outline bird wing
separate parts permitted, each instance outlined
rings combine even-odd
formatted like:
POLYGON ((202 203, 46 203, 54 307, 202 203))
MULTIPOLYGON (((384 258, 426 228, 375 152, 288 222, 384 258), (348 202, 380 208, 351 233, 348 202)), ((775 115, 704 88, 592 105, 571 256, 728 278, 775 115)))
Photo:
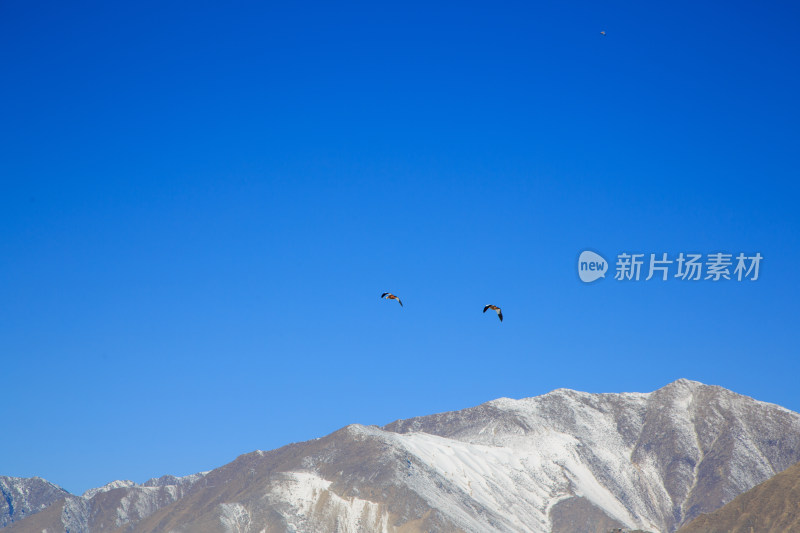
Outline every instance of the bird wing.
POLYGON ((395 297, 400 305, 401 305, 401 307, 403 306, 402 302, 399 298, 395 297))
POLYGON ((501 322, 503 321, 503 317, 502 313, 499 308, 497 311, 497 313, 499 318, 501 322))
POLYGON ((486 305, 483 310, 484 314, 488 308, 489 309, 492 306, 490 305, 486 305))
POLYGON ((381 297, 381 298, 385 298, 387 294, 390 294, 386 292, 382 294, 381 297))

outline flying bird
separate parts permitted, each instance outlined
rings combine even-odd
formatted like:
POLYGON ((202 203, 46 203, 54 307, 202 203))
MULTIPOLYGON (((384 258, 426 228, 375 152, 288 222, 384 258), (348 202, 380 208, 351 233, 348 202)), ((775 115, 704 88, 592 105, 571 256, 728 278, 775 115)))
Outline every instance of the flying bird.
POLYGON ((396 296, 390 293, 386 292, 381 295, 381 298, 397 300, 400 305, 403 306, 403 305, 400 299, 396 296))
POLYGON ((604 36, 606 35, 606 32, 605 31, 601 31, 600 34, 604 36))
POLYGON ((500 308, 494 305, 489 304, 485 306, 483 311, 484 313, 489 309, 495 310, 501 322, 503 321, 503 316, 500 308))

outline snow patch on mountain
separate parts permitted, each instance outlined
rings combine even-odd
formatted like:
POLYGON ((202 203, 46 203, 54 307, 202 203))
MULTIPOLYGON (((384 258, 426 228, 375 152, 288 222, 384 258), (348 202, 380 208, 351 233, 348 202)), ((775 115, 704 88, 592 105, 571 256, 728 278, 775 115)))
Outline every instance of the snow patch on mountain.
POLYGON ((65 531, 75 531, 80 532, 89 530, 88 526, 90 513, 90 508, 88 500, 82 498, 70 497, 65 500, 64 507, 62 511, 61 520, 64 527, 65 531))
MULTIPOLYGON (((434 508, 438 509, 468 531, 482 531, 487 525, 479 515, 470 520, 467 502, 474 502, 487 509, 513 511, 498 513, 498 520, 502 521, 507 531, 548 531, 550 526, 549 510, 559 501, 572 496, 583 496, 620 522, 634 526, 656 529, 651 521, 645 519, 643 505, 630 505, 631 509, 622 504, 617 496, 597 480, 591 469, 582 459, 578 450, 582 444, 573 436, 555 432, 545 432, 537 436, 535 444, 528 446, 493 446, 459 441, 422 433, 405 434, 394 437, 396 444, 409 452, 413 458, 409 461, 407 482, 434 508), (420 469, 433 471, 436 476, 416 475, 420 469), (442 490, 437 482, 440 478, 446 480, 448 490, 442 490)), ((606 459, 611 460, 612 468, 619 468, 629 458, 606 453, 606 459)))
POLYGON ((251 518, 250 514, 243 505, 236 503, 224 503, 220 505, 221 514, 220 519, 224 528, 225 533, 250 533, 251 518))
POLYGON ((273 503, 279 503, 276 508, 286 521, 291 531, 318 531, 320 526, 324 524, 326 532, 332 524, 334 531, 345 533, 389 533, 389 516, 377 503, 355 497, 344 498, 330 490, 331 482, 312 472, 296 472, 282 473, 272 486, 266 498, 273 503))

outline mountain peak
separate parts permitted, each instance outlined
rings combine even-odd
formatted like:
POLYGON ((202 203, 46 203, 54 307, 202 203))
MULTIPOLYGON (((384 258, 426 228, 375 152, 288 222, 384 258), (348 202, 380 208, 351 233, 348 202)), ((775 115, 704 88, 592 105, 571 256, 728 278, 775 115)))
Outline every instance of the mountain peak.
POLYGON ((704 386, 709 386, 704 383, 686 378, 678 378, 678 379, 666 385, 664 388, 668 387, 677 386, 692 388, 692 389, 704 386))
MULTIPOLYGON (((506 408, 519 406, 521 402, 527 402, 548 396, 563 396, 573 398, 588 398, 605 395, 618 396, 647 397, 651 392, 596 393, 590 393, 569 388, 556 388, 542 395, 517 399, 506 397, 501 397, 487 402, 483 405, 489 405, 500 408, 506 408)), ((658 391, 673 391, 680 390, 693 392, 701 388, 710 387, 722 390, 728 390, 721 387, 706 384, 685 378, 680 378, 656 390, 658 391)))
POLYGON ((128 488, 132 487, 136 485, 133 481, 127 480, 115 480, 101 487, 90 489, 84 492, 82 496, 84 498, 89 499, 100 493, 107 492, 115 489, 124 488, 128 488))

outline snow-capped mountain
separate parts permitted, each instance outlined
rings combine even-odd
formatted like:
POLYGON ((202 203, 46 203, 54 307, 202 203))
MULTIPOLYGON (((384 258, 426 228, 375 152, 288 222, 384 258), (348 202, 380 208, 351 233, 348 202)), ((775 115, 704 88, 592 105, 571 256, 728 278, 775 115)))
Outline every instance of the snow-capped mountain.
POLYGON ((710 512, 800 460, 800 414, 719 388, 681 379, 651 393, 592 394, 560 389, 542 396, 519 400, 501 399, 460 411, 398 421, 384 427, 351 425, 321 439, 243 455, 230 464, 191 479, 159 500, 142 486, 119 483, 64 501, 10 526, 9 532, 65 531, 78 532, 132 531, 137 532, 418 532, 595 532, 621 528, 670 533, 700 514, 710 512))

